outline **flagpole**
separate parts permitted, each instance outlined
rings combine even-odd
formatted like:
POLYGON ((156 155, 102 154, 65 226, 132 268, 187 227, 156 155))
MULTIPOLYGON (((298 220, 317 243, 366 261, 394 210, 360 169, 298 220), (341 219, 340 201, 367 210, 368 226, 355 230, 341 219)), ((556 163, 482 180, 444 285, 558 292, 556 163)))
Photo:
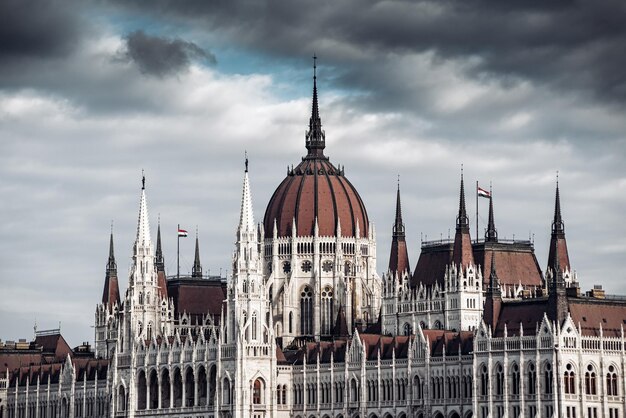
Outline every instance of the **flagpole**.
POLYGON ((476 191, 475 189, 476 195, 476 241, 478 241, 478 186, 478 181, 476 181, 476 191))
POLYGON ((179 248, 180 236, 179 232, 180 228, 180 224, 178 224, 177 227, 177 279, 179 279, 180 275, 179 256, 179 248))

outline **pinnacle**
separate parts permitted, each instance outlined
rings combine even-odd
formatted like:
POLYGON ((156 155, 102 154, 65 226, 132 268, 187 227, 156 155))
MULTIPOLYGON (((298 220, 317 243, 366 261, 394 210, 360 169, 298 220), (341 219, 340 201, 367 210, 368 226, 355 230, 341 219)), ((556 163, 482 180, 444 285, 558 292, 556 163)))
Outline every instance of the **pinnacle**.
POLYGON ((469 232, 469 219, 467 215, 465 199, 464 185, 463 172, 461 175, 460 193, 459 202, 459 212, 457 218, 457 230, 461 230, 469 232))
POLYGON ((249 181, 248 171, 245 171, 244 176, 242 196, 240 215, 239 227, 238 228, 239 232, 255 232, 255 225, 253 217, 253 212, 251 194, 250 188, 249 181))
POLYGON ((495 227, 494 213, 493 204, 493 196, 494 195, 490 194, 489 201, 489 210, 488 223, 487 230, 485 236, 485 241, 490 242, 497 242, 498 240, 497 235, 497 231, 495 227))

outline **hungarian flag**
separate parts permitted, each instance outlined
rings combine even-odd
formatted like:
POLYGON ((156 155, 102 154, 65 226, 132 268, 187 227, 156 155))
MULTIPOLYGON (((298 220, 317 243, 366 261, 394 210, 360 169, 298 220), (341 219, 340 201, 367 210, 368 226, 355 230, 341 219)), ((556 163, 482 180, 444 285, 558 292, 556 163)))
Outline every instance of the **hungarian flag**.
POLYGON ((477 187, 477 190, 478 196, 486 198, 491 198, 491 193, 479 187, 477 187))
POLYGON ((178 237, 186 237, 188 236, 188 232, 186 230, 182 229, 179 228, 178 231, 178 237))

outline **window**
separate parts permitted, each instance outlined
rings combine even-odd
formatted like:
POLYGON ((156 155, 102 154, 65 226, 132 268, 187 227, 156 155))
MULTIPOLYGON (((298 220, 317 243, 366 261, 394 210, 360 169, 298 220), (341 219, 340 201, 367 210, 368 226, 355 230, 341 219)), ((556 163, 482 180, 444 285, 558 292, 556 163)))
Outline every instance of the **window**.
POLYGON ((252 330, 251 335, 252 333, 252 340, 256 340, 257 338, 257 313, 255 312, 253 312, 252 317, 252 325, 251 323, 252 330))
POLYGON ((566 370, 564 373, 564 390, 566 394, 574 394, 576 393, 575 386, 575 373, 571 364, 566 365, 566 370))
POLYGON ((608 372, 606 376, 606 391, 608 396, 618 396, 618 383, 616 370, 614 366, 610 365, 608 369, 608 372))
POLYGON ((333 268, 333 262, 329 260, 327 260, 323 262, 322 266, 322 270, 327 273, 331 272, 331 271, 333 268))
POLYGON ((322 334, 330 334, 332 330, 332 325, 334 316, 333 309, 333 290, 330 286, 326 286, 322 292, 321 299, 322 306, 321 307, 321 320, 322 334))
POLYGON ((528 388, 527 393, 532 395, 536 394, 536 383, 537 379, 535 366, 532 362, 528 364, 528 388))
POLYGON ((312 270, 312 265, 311 261, 307 260, 305 260, 304 262, 303 260, 301 267, 303 272, 308 273, 312 270))
POLYGON ((587 366, 587 370, 585 374, 585 393, 588 395, 597 395, 596 375, 595 370, 591 364, 587 366))
POLYGON ((512 368, 511 369, 511 386, 512 394, 515 395, 519 395, 520 393, 520 372, 519 367, 517 364, 513 364, 512 368))
POLYGON ((496 369, 496 395, 500 396, 503 395, 504 391, 504 375, 503 368, 501 364, 497 364, 496 369))
POLYGON ((287 274, 291 272, 291 266, 290 262, 284 262, 283 265, 283 271, 286 275, 287 274))
POLYGON ((262 397, 263 385, 261 380, 260 379, 256 379, 253 384, 253 389, 252 396, 253 404, 257 405, 262 403, 262 397))
POLYGON ((403 335, 407 336, 412 335, 412 327, 409 323, 405 323, 403 329, 403 335))
POLYGON ((546 363, 544 369, 544 393, 547 394, 552 394, 553 392, 553 375, 552 368, 550 363, 546 363))
POLYGON ((487 367, 483 364, 480 370, 481 386, 480 384, 481 391, 481 395, 486 397, 489 393, 489 377, 487 369, 487 367))
POLYGON ((313 295, 311 289, 306 285, 301 292, 300 306, 301 324, 301 335, 309 335, 313 333, 313 314, 312 297, 313 295))

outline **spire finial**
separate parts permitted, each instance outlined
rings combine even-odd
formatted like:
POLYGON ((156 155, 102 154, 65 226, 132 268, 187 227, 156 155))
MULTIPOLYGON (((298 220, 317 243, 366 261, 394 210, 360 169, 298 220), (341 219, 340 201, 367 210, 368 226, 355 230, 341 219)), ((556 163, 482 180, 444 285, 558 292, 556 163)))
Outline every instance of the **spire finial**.
POLYGON ((459 212, 457 218, 457 230, 463 229, 464 230, 466 229, 469 233, 469 219, 467 215, 466 209, 464 187, 464 168, 462 163, 461 166, 461 180, 460 187, 459 208, 459 212))
POLYGON ((497 235, 497 231, 495 227, 493 201, 492 185, 490 181, 489 211, 487 230, 485 234, 485 242, 497 242, 498 240, 497 235))
POLYGON ((396 237, 400 236, 404 236, 405 230, 402 218, 401 205, 400 191, 399 182, 399 174, 398 177, 396 206, 395 221, 393 229, 393 236, 396 237))
POLYGON ((245 171, 247 174, 248 170, 248 166, 249 164, 248 160, 247 151, 248 150, 244 151, 245 159, 245 171))
POLYGON ((144 171, 142 168, 142 190, 145 190, 145 178, 144 171))
POLYGON ((556 185, 555 206, 554 217, 552 225, 552 233, 560 235, 564 233, 564 224, 562 219, 560 203, 559 177, 559 173, 557 170, 556 181, 556 185))
POLYGON ((201 278, 202 276, 202 269, 200 261, 199 247, 198 228, 196 225, 196 235, 195 250, 194 263, 192 269, 192 277, 197 278, 201 278))
POLYGON ((317 77, 316 72, 317 66, 316 64, 317 58, 316 54, 312 57, 314 61, 313 66, 313 89, 312 112, 309 124, 309 129, 306 135, 306 147, 308 151, 308 156, 316 157, 323 156, 323 150, 325 147, 325 135, 321 127, 321 119, 319 115, 319 110, 317 88, 317 82, 316 84, 317 77))

